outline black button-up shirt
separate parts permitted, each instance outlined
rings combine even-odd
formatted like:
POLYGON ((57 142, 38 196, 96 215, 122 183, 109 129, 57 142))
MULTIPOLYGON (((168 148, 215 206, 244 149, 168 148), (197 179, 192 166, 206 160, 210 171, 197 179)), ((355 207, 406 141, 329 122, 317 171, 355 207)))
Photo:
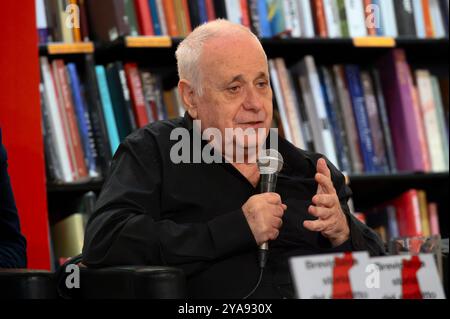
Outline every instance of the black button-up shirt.
MULTIPOLYGON (((171 130, 180 127, 188 129, 193 137, 192 120, 187 113, 184 118, 153 123, 131 134, 120 146, 114 157, 111 168, 96 205, 96 211, 88 223, 83 252, 85 264, 92 267, 119 265, 167 265, 180 267, 187 273, 188 297, 213 298, 242 298, 252 289, 258 279, 257 245, 241 208, 248 199, 259 192, 231 163, 186 163, 174 164, 170 158, 170 149, 179 141, 170 139, 171 130)), ((350 239, 339 247, 332 248, 329 241, 319 233, 309 231, 303 227, 303 220, 315 218, 306 211, 318 188, 314 178, 317 160, 323 155, 300 150, 282 138, 278 139, 278 150, 284 158, 284 166, 278 177, 276 191, 288 207, 283 218, 283 224, 278 238, 270 243, 269 257, 262 283, 253 297, 270 298, 293 297, 293 292, 288 264, 289 256, 336 252, 347 250, 366 250, 375 256, 384 252, 382 243, 375 234, 350 214, 347 204, 351 191, 344 181, 343 175, 328 161, 333 183, 350 226, 350 239)))
POLYGON ((11 185, 7 170, 7 155, 2 143, 2 139, 1 128, 0 131, 0 268, 21 268, 26 267, 27 260, 26 257, 26 241, 20 230, 20 225, 11 185))

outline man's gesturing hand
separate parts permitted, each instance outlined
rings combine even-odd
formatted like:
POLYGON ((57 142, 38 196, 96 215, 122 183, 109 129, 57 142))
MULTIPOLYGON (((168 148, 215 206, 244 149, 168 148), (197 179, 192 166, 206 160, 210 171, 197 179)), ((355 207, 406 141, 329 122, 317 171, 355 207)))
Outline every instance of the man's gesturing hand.
POLYGON ((279 194, 273 193, 264 193, 250 197, 242 207, 243 212, 258 245, 259 245, 270 240, 274 240, 278 237, 280 229, 282 225, 282 219, 284 212, 288 207, 282 203, 279 194))
POLYGON ((337 195, 331 179, 331 173, 327 165, 325 160, 322 158, 317 161, 317 174, 314 176, 318 184, 317 194, 312 199, 313 205, 309 206, 308 212, 319 219, 312 221, 304 221, 303 226, 312 231, 319 231, 324 237, 328 238, 334 247, 338 246, 348 240, 350 233, 346 217, 342 209, 337 195))

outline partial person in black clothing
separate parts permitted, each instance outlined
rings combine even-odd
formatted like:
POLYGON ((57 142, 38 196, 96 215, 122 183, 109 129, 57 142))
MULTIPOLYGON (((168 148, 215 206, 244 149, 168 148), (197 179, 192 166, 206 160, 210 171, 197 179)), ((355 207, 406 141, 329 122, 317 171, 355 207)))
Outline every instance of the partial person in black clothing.
MULTIPOLYGON (((257 252, 259 244, 269 241, 269 256, 261 284, 252 298, 292 298, 294 294, 288 263, 290 256, 360 250, 365 250, 374 255, 384 254, 383 245, 375 233, 351 215, 347 202, 351 194, 342 174, 323 155, 301 150, 273 132, 253 141, 231 140, 232 146, 245 151, 246 161, 241 162, 222 151, 218 157, 221 161, 210 163, 202 158, 196 162, 196 138, 208 128, 217 128, 223 137, 226 128, 257 129, 270 129, 273 109, 267 58, 258 39, 247 28, 222 20, 200 26, 182 42, 177 50, 178 71, 180 79, 178 88, 187 112, 183 118, 152 123, 128 136, 115 154, 110 171, 97 202, 96 211, 87 225, 82 262, 91 268, 115 265, 168 265, 182 268, 187 276, 188 296, 192 298, 242 298, 254 287, 259 275, 257 252), (249 149, 265 141, 272 146, 273 137, 278 143, 278 150, 284 159, 284 166, 279 175, 275 193, 259 194, 260 175, 256 162, 250 160, 249 149), (187 153, 192 163, 177 160, 180 151, 187 153), (177 133, 184 129, 188 137, 182 144, 177 133)), ((210 151, 225 145, 214 138, 201 142, 201 147, 214 146, 210 151)))
POLYGON ((2 133, 0 128, 0 268, 22 268, 26 267, 26 241, 20 230, 20 224, 9 178, 7 171, 7 155, 2 143, 2 133))

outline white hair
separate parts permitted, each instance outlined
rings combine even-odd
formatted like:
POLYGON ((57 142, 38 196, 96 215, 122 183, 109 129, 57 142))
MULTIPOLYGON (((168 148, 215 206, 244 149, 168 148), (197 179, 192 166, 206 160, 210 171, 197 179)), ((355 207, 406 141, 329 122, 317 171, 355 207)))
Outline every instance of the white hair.
POLYGON ((201 83, 200 65, 199 64, 204 43, 210 38, 224 36, 233 35, 240 32, 246 33, 252 36, 259 42, 259 40, 256 35, 251 32, 248 28, 224 19, 218 19, 213 21, 203 24, 194 29, 178 46, 175 54, 176 56, 179 79, 184 79, 189 81, 196 91, 198 95, 202 95, 203 91, 201 83))

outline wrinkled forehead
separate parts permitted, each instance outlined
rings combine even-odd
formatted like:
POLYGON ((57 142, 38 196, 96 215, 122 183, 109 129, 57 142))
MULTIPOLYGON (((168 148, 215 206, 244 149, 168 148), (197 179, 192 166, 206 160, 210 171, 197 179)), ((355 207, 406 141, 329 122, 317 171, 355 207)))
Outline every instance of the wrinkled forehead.
POLYGON ((209 40, 205 43, 200 57, 199 66, 205 76, 211 78, 227 78, 235 76, 237 74, 244 74, 249 76, 263 72, 268 72, 267 59, 264 51, 258 40, 248 34, 239 34, 217 37, 209 40))

